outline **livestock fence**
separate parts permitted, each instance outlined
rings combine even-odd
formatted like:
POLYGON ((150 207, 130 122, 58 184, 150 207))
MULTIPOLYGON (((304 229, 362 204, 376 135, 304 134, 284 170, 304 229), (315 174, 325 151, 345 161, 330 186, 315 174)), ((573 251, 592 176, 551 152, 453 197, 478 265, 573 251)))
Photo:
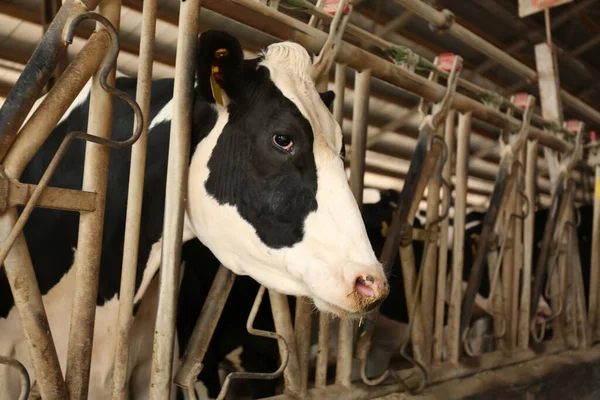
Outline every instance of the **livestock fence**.
MULTIPOLYGON (((381 137, 377 134, 367 138, 370 90, 385 82, 422 98, 412 113, 423 115, 416 144, 408 146, 412 157, 380 260, 388 272, 399 255, 410 322, 410 337, 401 351, 411 366, 372 378, 365 373, 377 311, 368 315, 359 328, 356 321, 341 319, 334 383, 327 377, 330 317, 320 314, 315 377, 308 376, 312 309, 308 301, 298 301, 293 322, 285 295, 269 291, 276 333, 253 329, 253 320, 266 290, 261 287, 247 325, 249 333, 277 340, 282 363, 278 370, 255 374, 238 372, 228 375, 219 398, 223 398, 232 379, 271 379, 284 375, 285 393, 276 398, 365 399, 402 391, 418 392, 432 384, 573 349, 587 350, 600 339, 598 295, 600 279, 600 246, 591 246, 591 265, 582 266, 574 235, 577 221, 574 205, 588 201, 595 186, 592 243, 600 243, 600 158, 594 135, 588 142, 583 121, 563 121, 561 103, 567 103, 593 124, 600 124, 600 112, 558 87, 555 55, 551 42, 536 45, 537 72, 460 25, 448 11, 440 11, 419 0, 396 0, 410 12, 431 22, 435 28, 464 42, 528 80, 539 82, 543 117, 534 112, 535 97, 522 93, 506 98, 460 77, 463 69, 461 56, 443 53, 432 62, 342 18, 345 1, 333 12, 324 10, 325 2, 232 0, 187 0, 180 2, 173 105, 161 261, 158 312, 155 326, 150 398, 166 399, 173 384, 183 387, 188 397, 195 398, 194 383, 236 276, 221 265, 184 354, 175 371, 164 367, 172 365, 184 208, 184 185, 190 148, 190 107, 194 82, 194 53, 201 20, 218 19, 220 28, 259 47, 278 40, 294 40, 316 55, 327 50, 335 59, 333 79, 336 95, 332 113, 340 125, 344 124, 344 98, 348 78, 355 70, 351 146, 349 153, 350 185, 358 203, 362 203, 366 153, 381 137), (474 120, 485 123, 501 140, 500 158, 468 282, 463 286, 463 250, 470 164, 470 139, 474 120), (485 304, 492 317, 494 350, 485 352, 469 345, 471 315, 486 261, 490 266, 490 294, 485 304), (535 199, 543 180, 551 200, 539 258, 533 260, 535 199), (534 324, 537 303, 544 292, 550 300, 553 313, 541 327, 534 324), (423 231, 411 228, 426 191, 426 224, 423 231), (412 239, 425 242, 421 268, 416 267, 412 239), (308 24, 283 12, 284 6, 312 15, 308 24), (584 295, 582 268, 591 268, 588 305, 584 295), (353 358, 360 362, 361 380, 351 380, 353 358), (449 208, 453 208, 453 242, 449 242, 449 208), (596 185, 582 184, 594 170, 596 185), (539 168, 549 172, 549 180, 537 177, 539 168), (452 249, 452 264, 448 265, 448 249, 452 249), (540 146, 545 160, 539 163, 540 146), (554 239, 561 245, 554 252, 554 239)), ((118 34, 121 0, 65 0, 47 28, 41 42, 5 102, 0 113, 1 203, 2 207, 0 259, 9 280, 36 374, 36 391, 45 399, 85 399, 87 395, 106 192, 108 148, 131 148, 132 153, 112 395, 116 398, 127 398, 128 347, 132 317, 153 62, 157 0, 144 0, 136 101, 113 88, 119 44, 118 34), (76 283, 70 331, 66 376, 62 376, 37 281, 22 229, 35 206, 80 212, 76 283), (29 193, 19 181, 20 174, 89 79, 93 78, 88 132, 70 132, 41 180, 29 193), (73 140, 87 141, 82 190, 48 187, 48 181, 73 140), (21 129, 20 127, 68 48, 76 25, 87 18, 97 21, 97 29, 50 88, 46 99, 21 129), (110 139, 113 96, 124 99, 134 111, 136 123, 130 138, 120 143, 110 139), (20 215, 15 207, 25 206, 20 215)), ((1 359, 21 369, 24 394, 29 392, 27 374, 14 359, 1 359)), ((390 122, 381 132, 401 126, 409 113, 390 122)), ((327 88, 328 76, 317 85, 327 88)))

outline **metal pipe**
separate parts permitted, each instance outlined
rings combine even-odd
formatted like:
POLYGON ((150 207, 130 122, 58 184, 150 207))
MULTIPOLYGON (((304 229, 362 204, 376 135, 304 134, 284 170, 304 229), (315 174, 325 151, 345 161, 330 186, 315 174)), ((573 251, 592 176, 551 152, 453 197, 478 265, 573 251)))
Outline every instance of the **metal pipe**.
POLYGON ((520 305, 519 322, 517 346, 522 349, 527 349, 529 346, 529 341, 530 329, 529 325, 531 288, 532 266, 533 258, 535 223, 535 205, 536 187, 535 183, 536 175, 536 169, 538 154, 538 141, 528 142, 527 151, 525 177, 525 186, 529 212, 525 219, 524 228, 524 257, 522 279, 522 287, 520 305))
POLYGON ((176 373, 173 379, 176 384, 184 388, 194 387, 198 375, 201 371, 203 367, 203 360, 230 293, 236 277, 234 273, 222 265, 220 265, 194 327, 193 331, 184 353, 181 359, 176 373))
MULTIPOLYGON (((439 11, 426 3, 418 0, 395 0, 408 10, 448 32, 452 36, 458 39, 491 58, 497 61, 502 65, 526 79, 530 83, 534 82, 539 78, 535 71, 497 47, 455 22, 453 17, 450 17, 447 11, 439 11)), ((592 107, 580 100, 561 88, 560 93, 564 101, 571 107, 595 122, 600 124, 600 113, 592 107)))
POLYGON ((27 165, 31 160, 53 130, 70 105, 96 71, 108 51, 110 43, 110 35, 105 29, 91 35, 81 51, 76 56, 43 100, 33 115, 29 118, 20 131, 5 157, 4 162, 6 174, 11 178, 18 179, 27 165))
MULTIPOLYGON (((504 235, 506 235, 506 245, 503 257, 502 276, 502 294, 503 316, 505 329, 505 333, 500 342, 503 349, 510 352, 514 349, 516 342, 516 319, 513 319, 513 312, 516 308, 517 299, 514 288, 515 284, 515 273, 518 279, 517 266, 515 262, 515 236, 517 218, 513 218, 512 215, 517 213, 516 200, 518 182, 515 169, 518 168, 514 164, 512 173, 514 182, 510 190, 507 190, 505 201, 505 216, 504 235)), ((486 253, 490 243, 485 243, 486 253)))
POLYGON ((306 396, 308 385, 309 358, 312 320, 312 307, 311 300, 306 297, 297 297, 296 302, 296 309, 294 326, 295 340, 297 346, 298 362, 300 370, 300 396, 306 396))
POLYGON ((572 266, 571 270, 573 275, 573 291, 575 307, 574 320, 576 333, 579 337, 579 347, 589 348, 592 342, 591 337, 591 331, 585 303, 584 286, 582 274, 582 269, 576 225, 574 219, 573 206, 569 210, 570 225, 568 231, 570 238, 570 248, 572 257, 569 261, 572 266), (574 264, 572 261, 574 258, 574 264))
MULTIPOLYGON (((238 20, 264 32, 285 40, 292 40, 302 45, 314 53, 318 53, 326 40, 327 34, 252 0, 204 0, 204 6, 223 15, 238 20)), ((440 101, 446 93, 446 88, 419 75, 382 59, 355 46, 346 42, 341 42, 335 61, 346 64, 358 70, 371 69, 372 75, 432 101, 440 101)), ((517 131, 521 125, 520 121, 457 92, 453 98, 451 106, 458 111, 463 112, 472 111, 473 115, 481 120, 509 131, 517 131)), ((573 149, 573 145, 547 134, 539 128, 531 127, 529 137, 533 139, 538 139, 541 144, 562 152, 573 149)))
POLYGON ((118 318, 117 323, 115 353, 112 386, 112 399, 126 399, 128 395, 128 373, 130 334, 131 329, 136 276, 138 261, 139 240, 141 225, 141 218, 147 143, 148 127, 150 119, 150 107, 156 16, 157 0, 146 0, 143 5, 139 60, 136 93, 136 101, 139 105, 143 116, 141 136, 133 146, 131 154, 124 241, 124 247, 120 285, 118 318))
POLYGON ((337 63, 335 65, 335 96, 333 108, 333 114, 334 118, 338 124, 342 127, 343 119, 344 99, 346 84, 346 65, 337 63))
MULTIPOLYGON (((43 304, 41 295, 24 235, 20 233, 10 250, 4 262, 5 273, 9 284, 20 319, 35 373, 36 381, 41 397, 45 399, 62 400, 67 398, 67 393, 54 343, 43 304)), ((17 211, 14 207, 7 210, 0 218, 0 231, 3 237, 2 242, 6 241, 6 237, 17 221, 17 211)))
MULTIPOLYGON (((82 190, 96 192, 97 209, 93 212, 81 214, 78 235, 78 247, 72 268, 75 268, 75 280, 76 284, 72 307, 65 377, 69 399, 87 399, 97 296, 104 221, 109 155, 110 148, 89 142, 86 145, 82 190)), ((100 81, 101 71, 95 74, 91 87, 88 127, 91 134, 101 138, 110 138, 112 126, 113 96, 102 88, 100 81)), ((111 23, 117 32, 119 28, 121 5, 119 0, 107 0, 100 5, 99 10, 111 23)), ((115 86, 115 67, 108 76, 108 85, 115 86)), ((106 29, 102 24, 98 23, 102 30, 106 29)))
MULTIPOLYGON (((433 364, 441 362, 445 343, 444 336, 444 325, 446 289, 447 268, 449 229, 449 218, 445 218, 441 223, 438 267, 436 297, 434 335, 433 346, 433 364)), ((450 182, 451 178, 456 118, 456 111, 450 110, 446 116, 445 125, 445 141, 448 148, 448 159, 443 168, 442 175, 447 182, 450 182)), ((449 201, 448 196, 452 195, 443 190, 442 195, 442 204, 446 204, 449 201)))
MULTIPOLYGON (((285 391, 289 394, 297 396, 300 392, 301 382, 301 377, 297 354, 297 350, 287 296, 269 289, 269 296, 276 332, 286 341, 289 354, 288 364, 284 371, 285 391)), ((284 346, 279 339, 279 349, 282 361, 284 359, 283 348, 284 346)))
POLYGON ((67 0, 62 6, 43 37, 20 76, 8 95, 0 111, 0 159, 1 161, 16 138, 18 131, 32 106, 39 96, 55 69, 58 60, 66 53, 67 45, 63 35, 65 26, 77 15, 92 10, 99 4, 101 0, 67 0))
MULTIPOLYGON (((522 192, 524 185, 524 168, 526 160, 526 156, 527 146, 523 146, 519 152, 518 156, 520 165, 516 172, 515 195, 514 216, 514 235, 513 246, 514 266, 511 299, 512 297, 511 324, 511 341, 513 349, 517 347, 518 338, 519 304, 519 295, 521 272, 523 268, 524 258, 523 247, 523 239, 524 219, 516 216, 521 216, 524 212, 522 192)), ((534 213, 535 208, 528 207, 524 209, 529 213, 534 213)))
POLYGON ((12 367, 17 370, 20 378, 20 392, 18 400, 28 400, 31 388, 31 383, 29 375, 27 370, 22 363, 17 360, 16 359, 0 355, 0 364, 4 364, 8 367, 12 367))
MULTIPOLYGON (((423 336, 424 342, 423 354, 425 358, 423 361, 428 366, 431 362, 432 353, 435 307, 435 294, 437 272, 438 238, 439 229, 437 223, 429 226, 431 238, 426 248, 426 253, 423 255, 424 259, 422 285, 421 291, 426 294, 421 297, 421 313, 423 322, 421 335, 423 336)), ((439 177, 435 173, 430 179, 428 187, 427 208, 426 214, 427 224, 429 225, 431 221, 437 221, 439 217, 439 212, 440 200, 439 195, 441 184, 439 177)))
MULTIPOLYGON (((598 302, 600 287, 600 246, 592 244, 591 253, 589 303, 589 314, 590 324, 592 328, 593 337, 594 341, 600 337, 600 308, 598 302)), ((593 224, 592 243, 596 244, 600 242, 600 164, 595 166, 595 186, 594 197, 593 220, 593 224)))
POLYGON ((162 244, 158 308, 155 328, 151 376, 150 399, 155 400, 169 398, 171 391, 171 376, 172 372, 180 265, 182 237, 185 206, 184 195, 186 193, 191 132, 193 93, 196 62, 195 58, 190 56, 196 53, 197 40, 201 0, 187 0, 180 5, 173 99, 173 115, 170 134, 162 244))
POLYGON ((320 388, 326 387, 327 379, 328 355, 329 347, 330 317, 327 313, 319 313, 318 350, 316 364, 315 387, 320 388))
MULTIPOLYGON (((353 117, 352 142, 351 163, 350 186, 360 210, 362 210, 362 199, 363 193, 368 115, 371 71, 368 69, 360 72, 356 71, 355 86, 355 97, 353 117)), ((348 387, 351 383, 352 363, 353 355, 354 323, 351 319, 341 318, 339 326, 338 351, 336 373, 336 383, 348 387)))
POLYGON ((460 319, 462 295, 463 268, 464 256, 463 249, 464 245, 466 204, 467 172, 469 153, 469 139, 471 131, 471 123, 472 113, 468 112, 465 114, 459 114, 457 142, 456 167, 455 206, 453 233, 454 237, 453 250, 452 279, 450 293, 450 304, 448 314, 448 333, 447 337, 448 357, 448 361, 454 364, 458 363, 460 352, 460 319))

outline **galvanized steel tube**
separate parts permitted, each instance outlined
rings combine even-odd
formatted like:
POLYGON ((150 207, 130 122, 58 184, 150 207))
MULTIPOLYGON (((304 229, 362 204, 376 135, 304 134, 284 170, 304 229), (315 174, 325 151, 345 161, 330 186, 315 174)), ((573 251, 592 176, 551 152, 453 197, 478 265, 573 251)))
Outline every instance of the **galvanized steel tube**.
POLYGON ((173 99, 173 117, 171 123, 166 189, 164 222, 163 229, 158 309, 154 337, 153 358, 151 374, 150 400, 167 399, 171 392, 171 379, 173 360, 181 252, 185 205, 184 196, 187 190, 188 163, 189 161, 193 95, 196 62, 195 58, 190 56, 196 53, 201 0, 187 0, 180 5, 173 99))
MULTIPOLYGON (((96 208, 94 212, 81 214, 79 223, 78 244, 73 266, 76 276, 76 283, 71 315, 68 354, 67 352, 66 383, 70 400, 87 399, 94 328, 104 221, 109 155, 109 147, 87 142, 86 147, 82 190, 96 192, 96 208)), ((90 97, 88 131, 98 137, 110 138, 112 126, 113 96, 102 88, 99 81, 100 73, 94 75, 90 97)), ((118 32, 119 28, 121 5, 120 0, 105 0, 100 6, 100 11, 112 24, 118 32)), ((116 69, 112 69, 107 81, 109 85, 114 86, 116 69)), ((97 24, 103 29, 103 25, 97 24)))
POLYGON ((452 276, 450 295, 450 303, 448 315, 448 334, 447 339, 448 357, 448 361, 454 363, 458 363, 460 352, 460 320, 462 296, 463 267, 464 257, 463 251, 465 228, 466 205, 467 173, 469 153, 469 139, 471 132, 471 123, 472 113, 468 112, 465 114, 459 114, 457 142, 456 169, 455 204, 454 224, 453 229, 454 234, 452 276))
POLYGON ((522 279, 522 287, 520 305, 518 329, 517 346, 522 349, 527 349, 529 346, 530 324, 530 306, 533 253, 534 246, 535 218, 536 174, 536 169, 538 154, 538 141, 528 142, 527 149, 525 176, 525 190, 527 198, 529 212, 525 219, 524 228, 524 255, 522 279))
POLYGON ((128 379, 128 371, 130 336, 138 259, 138 254, 146 158, 148 127, 150 119, 150 107, 153 61, 157 0, 146 0, 143 5, 139 61, 136 92, 136 101, 140 106, 143 117, 141 134, 138 140, 133 146, 131 155, 124 240, 124 247, 120 285, 118 322, 116 332, 115 358, 113 371, 112 394, 112 399, 125 399, 129 396, 128 379))
MULTIPOLYGON (((449 218, 445 218, 441 223, 437 281, 434 330, 433 347, 433 364, 441 362, 445 343, 444 326, 446 288, 449 236, 449 218)), ((455 140, 456 112, 451 109, 447 114, 444 127, 445 129, 445 140, 448 150, 447 161, 443 168, 442 175, 447 182, 451 181, 452 164, 455 140)), ((442 208, 449 202, 451 202, 451 192, 442 191, 442 208)))

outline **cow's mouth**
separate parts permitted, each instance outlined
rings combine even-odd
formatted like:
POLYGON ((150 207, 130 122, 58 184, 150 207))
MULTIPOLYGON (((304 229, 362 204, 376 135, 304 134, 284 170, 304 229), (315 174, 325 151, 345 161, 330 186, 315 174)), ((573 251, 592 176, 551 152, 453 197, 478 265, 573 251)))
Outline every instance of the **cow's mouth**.
POLYGON ((360 319, 364 317, 369 310, 365 308, 357 310, 349 310, 340 306, 338 306, 328 301, 318 298, 313 300, 318 300, 321 306, 326 306, 324 307, 318 307, 321 312, 327 312, 339 317, 344 317, 350 319, 360 319))

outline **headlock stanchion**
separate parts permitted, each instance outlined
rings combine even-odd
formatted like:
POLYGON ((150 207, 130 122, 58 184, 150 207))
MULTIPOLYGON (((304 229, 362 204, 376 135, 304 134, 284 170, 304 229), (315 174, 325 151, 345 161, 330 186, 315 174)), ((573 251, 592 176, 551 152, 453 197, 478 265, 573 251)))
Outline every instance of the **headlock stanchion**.
POLYGON ((475 298, 480 286, 483 275, 483 268, 489 245, 493 232, 497 226, 499 213, 505 205, 507 198, 506 194, 510 191, 513 184, 513 166, 517 160, 518 154, 528 135, 530 121, 534 106, 535 98, 529 95, 526 107, 522 116, 522 124, 513 143, 505 145, 502 151, 499 170, 491 197, 489 207, 482 222, 482 226, 471 271, 462 302, 460 324, 460 334, 463 339, 468 331, 467 328, 471 319, 475 298))
MULTIPOLYGON (((574 183, 570 184, 570 174, 581 157, 583 148, 583 123, 579 122, 576 126, 576 139, 575 149, 561 160, 557 184, 553 191, 552 201, 546 222, 539 256, 536 262, 536 267, 531 292, 530 315, 530 325, 534 339, 539 342, 543 339, 545 332, 545 322, 541 328, 541 332, 536 332, 534 320, 536 313, 537 305, 542 294, 542 288, 545 282, 547 289, 552 287, 552 274, 556 269, 554 265, 559 252, 559 246, 562 236, 564 222, 560 223, 565 217, 565 211, 571 207, 572 196, 574 189, 574 183)), ((563 295, 557 295, 557 291, 553 290, 551 297, 553 315, 548 318, 546 322, 554 319, 562 313, 565 305, 563 295)), ((553 328, 554 334, 562 335, 562 326, 557 326, 553 328)))
MULTIPOLYGON (((600 308, 598 303, 600 294, 600 246, 594 244, 591 249, 591 264, 589 296, 589 319, 592 332, 593 341, 600 339, 600 308)), ((590 131, 590 146, 588 156, 588 164, 595 169, 595 178, 593 208, 593 224, 592 243, 596 244, 600 243, 600 147, 600 143, 598 135, 596 131, 590 131)))
MULTIPOLYGON (((403 355, 417 366, 423 375, 418 391, 422 390, 427 379, 423 363, 425 358, 419 340, 423 332, 420 304, 418 300, 420 285, 415 278, 415 267, 412 243, 412 223, 425 189, 436 169, 438 173, 438 179, 445 182, 441 177, 441 169, 446 161, 447 151, 442 137, 436 134, 449 110, 456 87, 462 64, 462 58, 458 56, 449 57, 447 68, 449 72, 446 93, 440 102, 433 105, 431 112, 426 109, 426 103, 422 102, 420 108, 426 115, 420 127, 419 139, 411 161, 410 167, 386 238, 380 259, 388 276, 392 273, 391 269, 400 245, 402 270, 410 323, 409 333, 412 337, 415 360, 407 356, 404 347, 403 355), (415 331, 411 330, 414 326, 418 327, 415 331)), ((373 380, 366 378, 366 361, 370 347, 374 324, 379 312, 377 309, 369 315, 360 336, 357 346, 357 357, 360 361, 361 376, 364 383, 371 385, 379 384, 388 377, 388 372, 373 380)), ((426 250, 428 242, 430 229, 427 229, 426 250)), ((431 73, 430 79, 436 79, 435 71, 431 73)), ((422 266, 418 274, 420 279, 424 268, 422 266)), ((428 223, 427 228, 435 224, 428 223)), ((445 207, 446 213, 449 207, 445 207)))

